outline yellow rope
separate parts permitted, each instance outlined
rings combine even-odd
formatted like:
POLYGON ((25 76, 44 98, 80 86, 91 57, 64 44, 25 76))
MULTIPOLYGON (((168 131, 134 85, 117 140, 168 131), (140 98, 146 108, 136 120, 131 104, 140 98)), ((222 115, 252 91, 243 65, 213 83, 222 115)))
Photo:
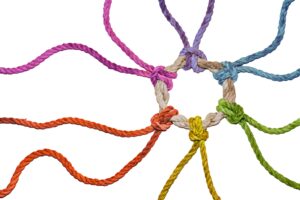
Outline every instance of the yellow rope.
POLYGON ((209 168, 207 155, 206 150, 205 141, 201 141, 200 144, 200 151, 202 159, 202 164, 206 180, 206 183, 211 194, 214 200, 219 200, 221 199, 217 193, 215 188, 213 184, 212 178, 211 177, 209 168))
POLYGON ((165 184, 158 198, 158 200, 164 200, 169 190, 180 173, 181 171, 184 167, 195 154, 197 151, 199 147, 199 145, 194 143, 194 144, 190 150, 180 162, 174 170, 169 178, 165 184))
POLYGON ((221 199, 218 195, 214 187, 212 179, 210 174, 207 156, 205 142, 208 138, 208 134, 207 130, 204 130, 202 125, 202 121, 201 117, 197 116, 194 118, 190 118, 189 121, 190 130, 189 135, 190 140, 193 142, 193 146, 185 156, 176 167, 165 184, 158 198, 158 200, 164 200, 169 190, 186 164, 187 164, 196 153, 200 147, 200 151, 202 159, 202 163, 205 176, 207 185, 210 192, 214 200, 219 200, 221 199))

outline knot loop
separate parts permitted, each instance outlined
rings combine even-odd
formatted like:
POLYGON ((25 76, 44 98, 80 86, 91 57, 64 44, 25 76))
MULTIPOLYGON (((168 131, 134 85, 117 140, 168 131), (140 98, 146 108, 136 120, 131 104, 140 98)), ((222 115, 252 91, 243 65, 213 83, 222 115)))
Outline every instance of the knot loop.
POLYGON ((189 121, 189 125, 190 129, 189 136, 190 140, 194 142, 197 141, 206 141, 208 137, 208 132, 205 128, 204 130, 203 127, 202 120, 200 116, 196 116, 195 118, 190 118, 189 121))
POLYGON ((168 90, 171 90, 173 88, 173 84, 172 79, 175 79, 177 77, 177 73, 168 71, 165 70, 165 67, 161 66, 156 66, 152 71, 150 75, 150 79, 153 85, 155 86, 158 80, 159 80, 163 81, 166 85, 168 90))
POLYGON ((234 81, 236 81, 238 77, 238 72, 235 65, 233 65, 233 63, 226 61, 224 62, 222 62, 223 68, 218 71, 214 73, 213 72, 213 76, 217 81, 218 79, 218 83, 221 85, 223 84, 225 80, 230 78, 231 79, 234 81))
POLYGON ((170 127, 172 124, 172 122, 170 121, 173 116, 178 115, 178 111, 171 106, 169 106, 167 107, 159 113, 155 114, 151 119, 151 125, 155 130, 160 131, 165 131, 170 128, 170 127))
POLYGON ((227 101, 224 99, 220 99, 217 107, 217 111, 220 112, 224 113, 225 116, 229 123, 233 124, 237 124, 243 119, 245 114, 244 113, 243 109, 239 104, 232 102, 227 101))
POLYGON ((183 69, 188 70, 192 68, 194 72, 199 73, 204 71, 205 69, 202 68, 198 66, 198 58, 200 58, 206 60, 207 60, 207 58, 203 51, 193 47, 186 47, 181 50, 180 55, 185 55, 186 57, 186 64, 183 68, 183 69))

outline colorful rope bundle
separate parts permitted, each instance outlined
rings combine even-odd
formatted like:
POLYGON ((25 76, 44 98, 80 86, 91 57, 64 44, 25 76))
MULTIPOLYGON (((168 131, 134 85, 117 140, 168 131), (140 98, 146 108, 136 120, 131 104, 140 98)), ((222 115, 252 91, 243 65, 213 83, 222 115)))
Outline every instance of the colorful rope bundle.
POLYGON ((160 110, 150 120, 151 124, 141 129, 131 131, 121 130, 95 122, 73 117, 66 117, 42 123, 28 120, 10 117, 0 117, 0 124, 12 124, 37 129, 47 129, 69 124, 78 125, 120 137, 136 137, 154 133, 146 145, 137 155, 116 173, 109 178, 101 179, 87 177, 76 170, 64 155, 52 149, 43 149, 32 152, 20 162, 6 187, 0 191, 0 197, 2 198, 10 194, 16 186, 23 171, 31 162, 40 157, 51 157, 59 161, 69 174, 82 183, 99 186, 105 186, 113 184, 122 178, 145 158, 151 150, 162 133, 168 130, 172 125, 189 130, 189 139, 193 142, 192 147, 176 167, 163 187, 159 195, 158 200, 165 199, 173 184, 185 166, 199 150, 202 160, 202 165, 208 189, 213 199, 217 200, 221 199, 215 188, 209 168, 205 142, 209 136, 207 128, 218 125, 225 117, 230 124, 239 124, 245 132, 251 147, 261 165, 274 177, 288 186, 300 190, 300 184, 288 178, 276 170, 266 161, 261 152, 249 125, 268 134, 277 135, 286 133, 300 126, 300 118, 281 128, 270 128, 258 122, 246 114, 241 106, 235 103, 236 95, 234 83, 238 78, 238 73, 248 73, 275 81, 287 81, 292 80, 300 76, 300 68, 288 74, 277 75, 244 65, 266 56, 277 49, 284 37, 288 9, 295 0, 284 0, 281 9, 277 34, 271 44, 262 50, 241 58, 233 62, 228 61, 218 62, 208 61, 204 52, 199 49, 204 34, 212 18, 215 0, 209 0, 206 12, 192 45, 191 46, 183 29, 168 9, 164 0, 158 0, 162 13, 178 33, 183 45, 178 57, 171 66, 154 66, 145 62, 126 45, 115 33, 110 23, 110 12, 113 0, 105 0, 103 10, 103 21, 106 32, 117 46, 142 69, 131 68, 117 64, 107 59, 95 50, 83 44, 75 43, 65 43, 49 49, 27 64, 11 68, 0 67, 0 73, 8 75, 22 73, 33 69, 53 55, 62 51, 71 50, 78 50, 90 55, 108 68, 119 72, 149 78, 154 86, 156 98, 160 110), (187 70, 191 69, 198 74, 206 69, 212 72, 213 76, 223 88, 223 97, 219 102, 215 112, 209 113, 203 120, 199 116, 188 118, 182 115, 173 107, 168 105, 170 96, 169 92, 173 87, 173 79, 177 78, 177 72, 181 69, 187 70))

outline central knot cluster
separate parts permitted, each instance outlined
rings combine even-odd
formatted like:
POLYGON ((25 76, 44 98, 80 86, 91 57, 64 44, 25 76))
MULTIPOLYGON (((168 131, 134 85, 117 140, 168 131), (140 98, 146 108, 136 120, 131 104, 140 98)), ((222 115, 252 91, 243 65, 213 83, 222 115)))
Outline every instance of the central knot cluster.
POLYGON ((194 72, 199 73, 203 71, 204 71, 204 69, 198 66, 198 58, 204 59, 206 60, 207 58, 203 51, 200 50, 196 48, 192 47, 186 47, 181 50, 180 55, 182 55, 186 56, 186 64, 183 69, 188 70, 192 68, 194 72))
POLYGON ((197 117, 191 118, 189 120, 189 125, 190 129, 189 136, 190 140, 194 142, 197 141, 206 141, 208 138, 208 132, 207 130, 203 128, 202 120, 200 116, 195 116, 197 117))
POLYGON ((160 131, 165 131, 170 128, 170 127, 172 124, 172 122, 170 121, 173 116, 178 115, 178 111, 171 106, 169 106, 167 107, 159 113, 155 114, 151 119, 151 125, 155 130, 160 131))
POLYGON ((166 71, 164 66, 156 66, 152 71, 150 75, 150 79, 153 85, 155 86, 158 80, 159 80, 163 81, 166 85, 168 90, 171 90, 173 88, 173 84, 172 79, 175 79, 177 77, 177 73, 173 72, 166 71))
POLYGON ((218 71, 214 73, 213 72, 213 76, 217 81, 218 79, 218 83, 221 85, 223 84, 225 80, 230 78, 231 80, 236 81, 238 77, 238 72, 235 65, 233 65, 233 63, 226 61, 224 62, 222 62, 223 68, 218 71))
POLYGON ((237 124, 243 119, 245 114, 244 113, 243 109, 239 104, 232 102, 227 101, 224 99, 220 99, 217 107, 217 111, 220 112, 224 113, 225 116, 229 123, 233 124, 237 124))

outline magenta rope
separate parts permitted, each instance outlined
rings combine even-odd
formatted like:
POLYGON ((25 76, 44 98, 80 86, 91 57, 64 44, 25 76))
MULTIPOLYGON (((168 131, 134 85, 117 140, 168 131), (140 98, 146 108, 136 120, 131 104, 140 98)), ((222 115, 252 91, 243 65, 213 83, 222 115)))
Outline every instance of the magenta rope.
POLYGON ((149 78, 154 86, 158 80, 164 81, 166 83, 168 90, 171 90, 173 86, 172 79, 176 78, 177 74, 172 72, 164 71, 165 68, 161 66, 146 69, 146 71, 127 67, 119 65, 107 59, 95 50, 85 45, 77 43, 65 43, 60 45, 59 45, 47 50, 35 59, 24 65, 19 66, 12 68, 0 67, 0 74, 4 74, 9 75, 22 73, 33 69, 39 65, 47 59, 53 55, 59 52, 67 50, 78 50, 87 53, 93 57, 108 68, 122 73, 137 75, 138 76, 149 78))
POLYGON ((77 43, 65 43, 60 45, 59 45, 47 50, 35 59, 24 65, 19 66, 12 68, 0 67, 0 74, 17 74, 25 72, 35 68, 47 59, 53 55, 59 52, 67 50, 78 50, 86 53, 90 55, 106 66, 110 69, 117 71, 122 73, 133 74, 144 77, 151 77, 151 74, 149 72, 131 68, 121 66, 110 61, 104 57, 95 50, 85 45, 77 43))
POLYGON ((148 64, 139 58, 126 44, 122 42, 118 36, 114 32, 110 23, 110 12, 112 1, 113 0, 105 0, 103 8, 103 21, 105 29, 108 34, 111 38, 114 43, 118 45, 123 52, 132 60, 138 65, 145 69, 145 70, 150 71, 154 69, 154 66, 148 64))

